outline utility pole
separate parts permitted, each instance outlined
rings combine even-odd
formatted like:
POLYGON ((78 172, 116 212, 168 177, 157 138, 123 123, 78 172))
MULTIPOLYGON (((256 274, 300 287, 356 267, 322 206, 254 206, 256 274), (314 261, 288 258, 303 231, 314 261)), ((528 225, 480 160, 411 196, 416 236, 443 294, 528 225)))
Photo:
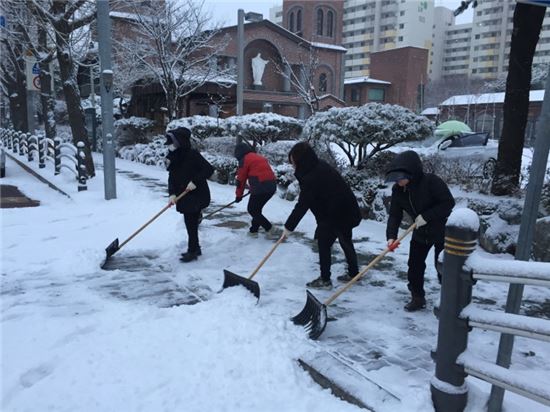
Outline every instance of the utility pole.
POLYGON ((111 24, 109 14, 109 0, 97 0, 97 24, 99 51, 101 74, 101 102, 102 124, 103 154, 104 178, 104 185, 105 199, 108 200, 116 198, 116 179, 114 147, 113 104, 113 95, 112 91, 113 81, 113 75, 111 59, 111 24))
POLYGON ((243 115, 243 104, 244 70, 244 20, 245 14, 243 9, 238 9, 237 43, 237 84, 236 88, 237 96, 237 103, 236 112, 237 116, 243 115))

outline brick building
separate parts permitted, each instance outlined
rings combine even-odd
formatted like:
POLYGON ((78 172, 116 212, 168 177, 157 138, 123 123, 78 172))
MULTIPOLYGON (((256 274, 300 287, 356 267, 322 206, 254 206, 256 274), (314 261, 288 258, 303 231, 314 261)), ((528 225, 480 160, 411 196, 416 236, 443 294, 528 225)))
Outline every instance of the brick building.
POLYGON ((371 53, 370 68, 371 77, 345 78, 345 101, 347 105, 360 105, 371 102, 398 104, 417 112, 422 106, 423 88, 427 81, 428 49, 414 47, 404 47, 371 53))

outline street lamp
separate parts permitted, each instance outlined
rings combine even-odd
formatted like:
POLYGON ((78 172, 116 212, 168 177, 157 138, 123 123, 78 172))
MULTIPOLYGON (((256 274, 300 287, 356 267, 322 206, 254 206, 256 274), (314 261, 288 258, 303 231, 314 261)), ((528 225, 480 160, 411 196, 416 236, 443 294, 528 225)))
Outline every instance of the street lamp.
POLYGON ((243 9, 238 9, 237 46, 238 49, 237 54, 237 106, 236 111, 238 116, 243 115, 243 101, 244 79, 244 21, 258 22, 263 20, 263 16, 261 13, 249 12, 245 13, 243 9))

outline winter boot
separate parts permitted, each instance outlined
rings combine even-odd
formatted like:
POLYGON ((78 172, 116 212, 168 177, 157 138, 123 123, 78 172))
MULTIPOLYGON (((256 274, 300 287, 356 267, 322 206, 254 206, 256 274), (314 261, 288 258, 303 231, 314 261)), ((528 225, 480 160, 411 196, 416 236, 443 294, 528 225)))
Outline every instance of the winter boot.
POLYGON ((274 225, 273 224, 269 231, 268 232, 267 230, 265 235, 267 239, 276 240, 278 240, 281 236, 283 232, 284 231, 280 228, 274 225))
POLYGON ((344 274, 337 277, 338 282, 339 281, 347 283, 348 282, 350 281, 355 277, 348 274, 344 274))
POLYGON ((412 296, 411 300, 408 304, 404 306, 404 309, 409 312, 412 312, 420 310, 425 308, 426 306, 426 301, 424 297, 416 296, 412 296))
POLYGON ((182 254, 180 258, 180 261, 187 263, 198 259, 198 256, 202 255, 200 248, 198 249, 193 251, 189 251, 185 253, 182 254))
POLYGON ((332 283, 330 279, 329 280, 325 280, 320 277, 306 284, 306 286, 310 288, 328 290, 332 289, 332 283))

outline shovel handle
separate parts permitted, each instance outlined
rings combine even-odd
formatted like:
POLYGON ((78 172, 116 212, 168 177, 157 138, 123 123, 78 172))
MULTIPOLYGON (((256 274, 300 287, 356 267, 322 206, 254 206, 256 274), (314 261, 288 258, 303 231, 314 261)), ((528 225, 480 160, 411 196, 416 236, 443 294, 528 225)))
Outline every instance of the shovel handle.
MULTIPOLYGON (((207 219, 218 212, 236 203, 236 200, 233 201, 221 207, 210 213, 203 217, 205 218, 202 219, 207 219)), ((251 193, 249 192, 248 192, 241 197, 243 198, 249 195, 251 193)))
MULTIPOLYGON (((386 247, 386 249, 382 252, 375 258, 360 272, 354 277, 345 285, 325 301, 324 305, 327 306, 335 300, 339 296, 351 287, 355 283, 361 278, 362 278, 367 271, 376 264, 389 252, 395 249, 391 247, 386 247)), ((410 233, 416 228, 416 223, 413 223, 394 243, 399 243, 410 233)))
MULTIPOLYGON (((150 219, 136 231, 128 238, 123 242, 119 245, 118 249, 120 249, 150 224, 169 208, 172 206, 172 203, 168 203, 168 204, 150 219)), ((190 191, 190 190, 186 189, 186 190, 176 197, 175 201, 176 203, 190 191)))
POLYGON ((248 278, 248 280, 250 280, 256 275, 259 270, 269 258, 273 253, 278 246, 283 242, 285 238, 284 233, 277 241, 268 253, 262 260, 248 278))

